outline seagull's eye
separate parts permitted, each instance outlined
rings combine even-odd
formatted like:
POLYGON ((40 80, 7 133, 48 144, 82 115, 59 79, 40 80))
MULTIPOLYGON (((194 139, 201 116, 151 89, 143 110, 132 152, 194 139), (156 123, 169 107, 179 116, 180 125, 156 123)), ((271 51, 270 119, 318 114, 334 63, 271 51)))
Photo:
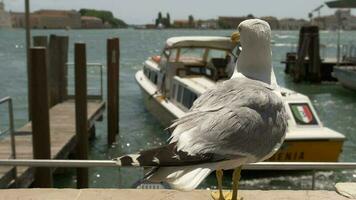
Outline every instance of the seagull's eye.
POLYGON ((242 27, 240 25, 238 28, 239 33, 240 32, 242 31, 242 27))

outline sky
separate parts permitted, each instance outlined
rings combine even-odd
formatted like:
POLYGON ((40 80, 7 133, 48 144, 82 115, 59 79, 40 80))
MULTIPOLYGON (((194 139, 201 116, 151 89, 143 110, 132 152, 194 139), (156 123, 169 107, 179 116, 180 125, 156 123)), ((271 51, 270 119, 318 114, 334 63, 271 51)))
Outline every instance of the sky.
MULTIPOLYGON (((187 19, 191 13, 195 19, 207 19, 216 18, 219 16, 244 16, 248 14, 252 14, 257 17, 266 16, 274 16, 278 18, 291 17, 308 19, 308 13, 325 2, 325 0, 220 0, 216 1, 206 0, 30 0, 31 7, 31 11, 42 9, 73 9, 78 10, 81 8, 91 8, 109 10, 113 12, 115 16, 130 24, 140 24, 153 23, 159 10, 165 15, 168 11, 172 19, 187 19)), ((6 10, 19 11, 24 11, 24 0, 2 0, 5 2, 6 10)), ((321 15, 334 14, 334 10, 325 6, 321 10, 321 15)))

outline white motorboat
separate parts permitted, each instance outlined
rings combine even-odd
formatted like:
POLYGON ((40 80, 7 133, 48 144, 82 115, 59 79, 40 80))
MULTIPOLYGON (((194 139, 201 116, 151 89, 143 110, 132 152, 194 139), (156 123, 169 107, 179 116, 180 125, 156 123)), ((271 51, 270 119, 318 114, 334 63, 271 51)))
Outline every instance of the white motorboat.
MULTIPOLYGON (((163 125, 167 127, 171 124, 172 120, 182 117, 189 109, 197 97, 220 82, 229 78, 234 68, 237 57, 233 52, 238 51, 237 44, 228 37, 202 37, 174 37, 167 40, 161 55, 148 58, 143 65, 143 69, 138 71, 135 76, 137 82, 142 90, 145 106, 163 125)), ((345 138, 342 134, 323 126, 312 104, 307 96, 285 88, 281 88, 281 92, 284 100, 286 109, 290 117, 289 122, 289 127, 284 145, 269 161, 328 162, 334 162, 338 160, 345 138)))

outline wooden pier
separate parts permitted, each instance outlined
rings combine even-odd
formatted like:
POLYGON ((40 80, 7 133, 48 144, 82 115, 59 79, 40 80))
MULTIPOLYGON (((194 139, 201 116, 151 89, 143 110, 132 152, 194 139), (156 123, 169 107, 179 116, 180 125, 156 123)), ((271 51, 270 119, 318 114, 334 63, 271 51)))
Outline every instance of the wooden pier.
POLYGON ((337 58, 326 58, 322 59, 320 56, 319 28, 316 26, 305 26, 301 28, 299 35, 299 39, 297 52, 290 52, 286 53, 286 59, 280 63, 285 64, 285 73, 291 76, 296 83, 304 81, 315 83, 319 83, 323 81, 338 81, 332 74, 335 66, 344 66, 353 65, 352 61, 346 58, 340 59, 338 62, 337 58))
MULTIPOLYGON (((64 159, 74 150, 76 142, 75 117, 75 104, 74 100, 69 100, 56 105, 50 109, 50 117, 51 159, 64 159)), ((18 167, 17 172, 17 176, 18 178, 16 183, 13 181, 12 168, 6 167, 0 167, 0 188, 15 187, 29 187, 34 179, 34 172, 33 168, 25 167, 18 167)), ((16 157, 19 159, 33 159, 31 122, 18 130, 15 138, 16 144, 16 157)), ((99 100, 88 100, 88 133, 94 128, 95 121, 99 120, 103 115, 105 108, 105 103, 99 100)), ((8 159, 11 152, 11 144, 10 137, 0 140, 0 159, 8 159)))
MULTIPOLYGON (((74 95, 68 93, 68 37, 51 35, 49 43, 46 36, 33 37, 37 46, 29 49, 30 59, 28 69, 30 76, 28 81, 29 87, 28 97, 29 101, 29 122, 14 132, 12 107, 9 103, 10 135, 0 138, 0 159, 66 159, 72 152, 75 159, 87 160, 89 153, 89 139, 95 135, 95 122, 102 120, 106 106, 112 110, 108 112, 109 148, 114 141, 119 131, 118 124, 118 114, 119 54, 119 39, 108 39, 108 50, 107 55, 109 63, 110 78, 108 84, 108 104, 104 103, 103 90, 103 65, 87 63, 85 43, 75 43, 74 77, 75 89, 74 95), (87 94, 87 67, 100 67, 100 77, 99 94, 87 94)), ((0 166, 0 188, 10 188, 29 187, 48 188, 53 186, 52 174, 55 169, 46 167, 10 167, 0 166)), ((77 188, 89 188, 88 169, 82 168, 77 168, 77 188)))

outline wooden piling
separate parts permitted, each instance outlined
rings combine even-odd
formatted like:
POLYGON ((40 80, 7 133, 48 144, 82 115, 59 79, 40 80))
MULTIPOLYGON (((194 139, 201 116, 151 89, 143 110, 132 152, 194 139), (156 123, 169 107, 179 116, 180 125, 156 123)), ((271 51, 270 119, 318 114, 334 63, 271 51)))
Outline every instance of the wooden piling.
POLYGON ((319 31, 318 26, 305 26, 301 28, 299 35, 299 42, 297 56, 296 64, 292 71, 293 78, 295 82, 299 82, 303 80, 314 82, 320 82, 322 77, 321 68, 321 63, 319 49, 319 31))
POLYGON ((49 81, 50 103, 51 107, 57 104, 62 102, 66 99, 67 95, 67 75, 68 73, 66 64, 68 60, 68 44, 69 40, 67 36, 63 36, 51 35, 49 45, 49 81))
POLYGON ((116 139, 116 136, 119 132, 119 59, 120 53, 119 42, 119 38, 113 38, 107 40, 107 90, 108 118, 108 146, 114 143, 116 139))
MULTIPOLYGON (((47 70, 46 49, 42 47, 30 48, 31 65, 31 80, 30 84, 31 92, 31 107, 32 131, 33 155, 34 159, 51 159, 50 142, 49 110, 48 97, 48 92, 47 77, 43 74, 47 74, 47 70)), ((50 168, 35 168, 35 174, 34 187, 46 188, 47 187, 52 187, 52 174, 50 168)))
MULTIPOLYGON (((88 133, 87 110, 87 83, 86 60, 86 45, 83 43, 76 43, 75 46, 75 102, 76 124, 76 134, 77 138, 76 155, 76 159, 87 160, 88 158, 88 139, 89 135, 88 133)), ((77 188, 88 188, 89 184, 88 175, 88 168, 77 168, 77 188)))

